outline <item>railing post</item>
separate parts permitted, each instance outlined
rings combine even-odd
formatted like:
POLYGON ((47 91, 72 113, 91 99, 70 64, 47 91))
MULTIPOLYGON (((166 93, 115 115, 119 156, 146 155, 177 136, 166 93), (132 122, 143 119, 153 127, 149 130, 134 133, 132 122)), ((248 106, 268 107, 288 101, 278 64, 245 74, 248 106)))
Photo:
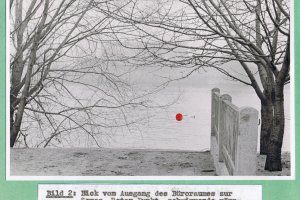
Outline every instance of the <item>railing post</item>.
POLYGON ((215 97, 216 97, 215 93, 220 93, 220 89, 219 88, 215 88, 211 90, 211 136, 216 136, 216 132, 215 127, 216 121, 218 117, 217 114, 216 109, 219 109, 215 107, 218 106, 215 104, 219 104, 219 100, 218 102, 215 101, 215 97))
POLYGON ((239 132, 238 141, 237 158, 236 169, 234 175, 256 175, 257 165, 257 153, 258 131, 258 111, 251 107, 242 107, 239 111, 239 132))
POLYGON ((225 137, 224 134, 226 123, 227 122, 223 120, 227 119, 224 117, 225 113, 223 113, 225 105, 225 101, 232 102, 232 98, 231 96, 227 94, 223 94, 220 98, 219 105, 219 109, 218 129, 218 140, 219 158, 219 162, 224 162, 224 155, 222 149, 223 151, 222 144, 223 146, 222 141, 224 141, 225 137))

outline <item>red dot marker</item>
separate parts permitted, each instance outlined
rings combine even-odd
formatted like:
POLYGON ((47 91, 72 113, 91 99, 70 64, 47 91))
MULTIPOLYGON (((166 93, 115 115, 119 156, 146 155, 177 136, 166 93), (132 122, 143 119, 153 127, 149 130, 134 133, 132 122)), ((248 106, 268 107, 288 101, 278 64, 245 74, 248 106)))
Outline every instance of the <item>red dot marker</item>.
POLYGON ((177 113, 176 115, 176 119, 177 121, 181 121, 183 119, 183 115, 181 113, 177 113))

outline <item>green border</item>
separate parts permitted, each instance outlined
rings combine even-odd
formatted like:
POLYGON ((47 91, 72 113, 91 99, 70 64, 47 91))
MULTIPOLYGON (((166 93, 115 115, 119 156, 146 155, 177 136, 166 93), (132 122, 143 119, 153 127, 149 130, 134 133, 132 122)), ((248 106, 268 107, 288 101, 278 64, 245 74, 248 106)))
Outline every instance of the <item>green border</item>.
MULTIPOLYGON (((34 200, 37 199, 37 187, 38 183, 79 183, 79 181, 6 181, 5 178, 5 1, 1 0, 0 5, 0 57, 0 123, 0 200, 24 200, 30 199, 34 200)), ((99 183, 122 184, 258 184, 263 186, 263 200, 280 200, 284 199, 293 200, 298 200, 300 197, 300 180, 299 182, 300 163, 296 156, 296 180, 266 180, 262 181, 256 180, 213 180, 189 181, 179 180, 161 181, 157 180, 153 181, 116 181, 80 181, 80 183, 99 183)), ((300 31, 300 0, 294 0, 295 14, 295 90, 295 113, 300 112, 300 105, 299 101, 300 93, 299 87, 300 81, 300 37, 299 39, 300 31)), ((300 126, 296 123, 296 155, 300 155, 300 134, 299 136, 300 126)), ((295 123, 300 121, 300 116, 296 114, 295 123)))

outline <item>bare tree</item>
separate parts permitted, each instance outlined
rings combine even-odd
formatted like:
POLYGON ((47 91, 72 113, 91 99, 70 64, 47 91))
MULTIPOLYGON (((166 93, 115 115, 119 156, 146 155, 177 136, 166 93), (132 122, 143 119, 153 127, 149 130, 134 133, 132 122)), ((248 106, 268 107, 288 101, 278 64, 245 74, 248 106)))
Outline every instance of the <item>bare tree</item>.
POLYGON ((10 89, 10 146, 14 147, 18 142, 18 145, 28 146, 28 141, 31 141, 31 145, 36 147, 54 145, 66 141, 76 140, 84 134, 98 146, 99 138, 108 135, 109 129, 125 127, 130 130, 130 125, 134 124, 142 119, 130 115, 129 109, 138 106, 146 107, 144 95, 137 96, 126 80, 126 74, 133 69, 126 67, 119 61, 115 60, 111 61, 106 48, 110 46, 110 30, 117 25, 113 23, 111 18, 105 13, 109 11, 95 13, 92 9, 96 6, 108 8, 111 13, 123 7, 107 7, 109 1, 87 1, 69 0, 65 1, 43 0, 34 0, 30 1, 16 0, 10 2, 10 37, 11 41, 10 62, 11 82, 10 89), (78 136, 66 133, 77 132, 78 136), (111 65, 119 65, 112 70, 111 65))
POLYGON ((168 66, 172 68, 185 68, 187 72, 182 78, 186 77, 199 69, 207 67, 214 68, 233 79, 253 88, 261 102, 261 154, 267 154, 265 169, 271 171, 281 170, 281 151, 284 132, 284 85, 289 83, 290 57, 290 32, 289 23, 290 19, 288 2, 283 0, 245 0, 241 1, 233 0, 229 1, 219 0, 187 0, 175 1, 141 1, 130 1, 131 9, 126 9, 110 15, 124 24, 130 24, 134 29, 132 33, 140 43, 140 45, 129 45, 122 38, 123 33, 116 31, 117 38, 123 46, 133 49, 139 49, 142 60, 147 61, 149 65, 154 64, 164 67, 168 66), (232 65, 243 69, 245 77, 226 69, 223 65, 232 65))

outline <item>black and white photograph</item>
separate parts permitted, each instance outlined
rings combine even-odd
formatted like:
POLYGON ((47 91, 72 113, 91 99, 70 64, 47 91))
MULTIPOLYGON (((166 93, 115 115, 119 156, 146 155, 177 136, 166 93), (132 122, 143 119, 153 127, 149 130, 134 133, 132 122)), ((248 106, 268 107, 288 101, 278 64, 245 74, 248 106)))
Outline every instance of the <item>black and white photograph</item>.
POLYGON ((234 176, 243 179, 288 179, 294 176, 295 165, 294 128, 294 67, 290 60, 293 45, 290 16, 291 5, 289 0, 9 0, 7 13, 7 96, 6 171, 8 179, 16 180, 70 179, 87 180, 117 178, 142 177, 188 179, 222 179, 234 176))

